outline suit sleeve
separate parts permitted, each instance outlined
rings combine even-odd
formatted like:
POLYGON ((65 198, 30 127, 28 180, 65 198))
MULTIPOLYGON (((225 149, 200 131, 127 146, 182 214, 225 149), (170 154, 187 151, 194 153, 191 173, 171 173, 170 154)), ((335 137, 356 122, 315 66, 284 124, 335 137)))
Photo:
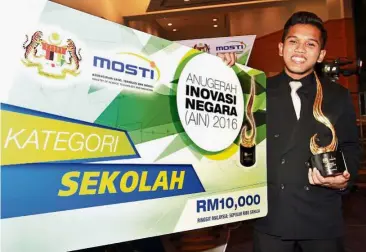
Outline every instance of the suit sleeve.
POLYGON ((358 171, 360 163, 361 150, 359 140, 358 130, 356 122, 356 115, 352 101, 351 94, 347 91, 346 96, 343 96, 343 101, 342 112, 335 126, 338 138, 339 143, 339 147, 343 151, 347 166, 349 172, 351 176, 350 181, 348 187, 353 185, 357 176, 358 171))

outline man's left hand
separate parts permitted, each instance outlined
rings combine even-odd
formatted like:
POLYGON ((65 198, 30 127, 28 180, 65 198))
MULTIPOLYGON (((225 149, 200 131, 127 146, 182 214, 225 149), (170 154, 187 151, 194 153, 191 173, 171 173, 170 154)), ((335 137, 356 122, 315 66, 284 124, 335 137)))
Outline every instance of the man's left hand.
POLYGON ((344 171, 344 173, 342 174, 330 177, 324 177, 322 176, 317 168, 312 168, 314 169, 309 169, 308 175, 309 183, 313 185, 319 185, 335 189, 343 189, 347 187, 348 182, 350 178, 350 174, 348 171, 344 171))

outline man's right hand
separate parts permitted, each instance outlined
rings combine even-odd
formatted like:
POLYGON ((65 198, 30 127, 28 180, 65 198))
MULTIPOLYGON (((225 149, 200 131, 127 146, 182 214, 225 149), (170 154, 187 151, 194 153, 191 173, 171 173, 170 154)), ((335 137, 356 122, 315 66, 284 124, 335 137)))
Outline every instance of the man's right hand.
POLYGON ((231 67, 235 64, 237 57, 236 58, 236 53, 230 52, 228 53, 217 53, 217 56, 221 58, 227 65, 231 67))

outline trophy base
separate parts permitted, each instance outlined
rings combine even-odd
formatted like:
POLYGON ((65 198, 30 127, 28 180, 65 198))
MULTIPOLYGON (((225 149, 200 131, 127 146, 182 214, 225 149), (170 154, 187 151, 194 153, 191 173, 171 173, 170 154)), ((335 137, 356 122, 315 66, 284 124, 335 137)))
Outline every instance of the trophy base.
POLYGON ((256 162, 256 156, 255 158, 256 151, 255 144, 254 146, 249 148, 244 146, 240 145, 240 161, 241 165, 246 166, 244 167, 249 167, 253 166, 256 162))
POLYGON ((335 176, 341 174, 347 169, 343 153, 341 150, 336 150, 338 151, 329 152, 313 155, 309 160, 309 166, 312 168, 317 168, 322 176, 325 177, 335 176))

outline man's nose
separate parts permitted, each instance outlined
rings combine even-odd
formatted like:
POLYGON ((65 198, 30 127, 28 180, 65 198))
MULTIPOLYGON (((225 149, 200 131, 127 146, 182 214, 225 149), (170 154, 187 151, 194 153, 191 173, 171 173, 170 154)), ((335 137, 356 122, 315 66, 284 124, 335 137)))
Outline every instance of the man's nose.
POLYGON ((303 43, 298 43, 295 49, 296 53, 297 52, 305 53, 306 51, 305 44, 303 43))

